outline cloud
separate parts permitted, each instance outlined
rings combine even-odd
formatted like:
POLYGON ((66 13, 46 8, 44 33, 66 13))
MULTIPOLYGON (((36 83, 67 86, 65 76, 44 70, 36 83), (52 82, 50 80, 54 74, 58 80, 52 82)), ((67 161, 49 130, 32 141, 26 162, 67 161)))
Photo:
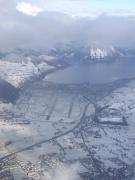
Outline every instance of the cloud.
POLYGON ((79 170, 79 165, 77 164, 73 164, 69 166, 65 165, 62 166, 58 168, 57 167, 54 174, 54 178, 51 179, 54 180, 78 180, 80 179, 78 174, 79 170))
MULTIPOLYGON (((41 7, 46 10, 39 14, 34 16, 30 15, 26 16, 26 12, 21 12, 15 8, 23 2, 19 0, 4 1, 6 0, 0 0, 0 41, 0 52, 5 51, 12 50, 16 48, 45 49, 52 48, 57 44, 63 42, 67 43, 71 41, 78 42, 83 42, 89 45, 95 43, 95 42, 100 44, 124 47, 135 47, 134 28, 135 30, 135 17, 121 16, 121 12, 123 14, 129 13, 132 15, 133 11, 128 11, 128 9, 110 9, 110 14, 114 15, 114 16, 103 15, 96 18, 86 17, 73 17, 69 15, 59 12, 49 10, 49 4, 47 2, 48 0, 28 0, 26 4, 30 4, 30 7, 34 5, 34 7, 41 7), (120 14, 117 16, 114 14, 120 14)), ((93 9, 93 14, 96 9, 93 9)), ((51 6, 53 8, 53 2, 51 6)), ((62 7, 68 7, 63 5, 62 7)), ((52 2, 54 0, 50 0, 52 2)), ((55 0, 58 2, 59 0, 55 0)), ((88 11, 85 12, 88 13, 88 11)))
POLYGON ((135 3, 135 2, 131 2, 134 0, 109 0, 111 1, 103 0, 37 0, 29 0, 29 2, 37 4, 47 11, 56 11, 74 16, 83 16, 97 17, 103 13, 107 13, 109 15, 114 15, 118 16, 127 15, 125 16, 131 15, 135 15, 134 9, 135 3))
MULTIPOLYGON (((121 8, 122 9, 112 9, 111 12, 113 15, 135 15, 135 9, 128 9, 130 8, 125 9, 121 8)), ((109 14, 109 13, 108 12, 108 14, 109 14)))
POLYGON ((24 2, 20 2, 22 3, 18 3, 18 6, 17 4, 16 9, 20 12, 24 13, 24 14, 32 16, 36 16, 43 11, 40 7, 32 5, 32 4, 24 2))

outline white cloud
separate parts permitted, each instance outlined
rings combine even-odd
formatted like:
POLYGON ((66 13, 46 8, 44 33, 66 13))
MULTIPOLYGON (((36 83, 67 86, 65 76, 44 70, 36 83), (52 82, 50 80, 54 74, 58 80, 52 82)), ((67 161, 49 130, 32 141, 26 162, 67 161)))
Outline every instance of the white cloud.
POLYGON ((16 9, 20 12, 24 13, 24 14, 32 16, 36 16, 41 12, 43 11, 41 8, 36 6, 29 3, 23 2, 19 3, 18 2, 18 6, 17 4, 16 9))
POLYGON ((78 174, 79 170, 79 164, 77 163, 78 164, 73 164, 69 166, 63 165, 58 168, 55 169, 54 178, 51 179, 53 180, 72 180, 70 179, 74 180, 78 180, 80 179, 78 174))

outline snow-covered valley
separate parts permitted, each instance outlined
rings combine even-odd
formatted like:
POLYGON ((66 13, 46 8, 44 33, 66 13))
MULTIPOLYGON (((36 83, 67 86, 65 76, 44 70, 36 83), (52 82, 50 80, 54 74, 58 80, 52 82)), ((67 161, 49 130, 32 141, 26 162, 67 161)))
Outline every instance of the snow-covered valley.
POLYGON ((22 93, 15 105, 9 104, 1 104, 0 123, 1 151, 0 166, 3 172, 7 173, 7 170, 14 176, 15 180, 23 178, 34 179, 52 180, 61 169, 61 174, 58 175, 59 180, 66 171, 69 180, 74 175, 76 179, 87 179, 91 177, 95 180, 108 179, 112 180, 116 179, 121 180, 133 180, 135 175, 135 131, 134 133, 135 123, 134 119, 135 115, 135 101, 133 97, 135 97, 135 81, 125 81, 122 83, 112 83, 107 85, 97 86, 86 84, 73 84, 69 85, 61 84, 62 85, 56 84, 43 80, 33 84, 22 93))

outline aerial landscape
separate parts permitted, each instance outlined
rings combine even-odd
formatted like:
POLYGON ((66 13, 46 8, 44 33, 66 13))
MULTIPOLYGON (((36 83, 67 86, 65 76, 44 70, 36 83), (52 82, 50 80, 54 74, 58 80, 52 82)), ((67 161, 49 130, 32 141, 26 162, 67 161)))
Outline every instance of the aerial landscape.
POLYGON ((22 1, 18 0, 10 0, 12 1, 1 0, 0 3, 0 75, 0 180, 135 180, 135 39, 134 35, 135 29, 135 3, 131 0, 110 1, 98 0, 38 0, 26 0, 22 1))

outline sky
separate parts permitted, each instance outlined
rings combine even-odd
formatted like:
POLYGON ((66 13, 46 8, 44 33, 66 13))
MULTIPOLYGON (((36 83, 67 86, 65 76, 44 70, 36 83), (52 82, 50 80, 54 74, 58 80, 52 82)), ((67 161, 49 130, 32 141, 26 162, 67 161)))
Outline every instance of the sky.
MULTIPOLYGON (((19 6, 19 5, 23 7, 20 9, 24 9, 23 13, 27 12, 24 10, 30 11, 30 9, 34 8, 36 12, 35 14, 33 11, 33 15, 37 15, 39 13, 46 11, 56 11, 69 14, 73 16, 90 16, 92 17, 97 16, 103 13, 105 13, 113 15, 119 15, 117 16, 124 15, 134 15, 135 13, 135 0, 26 0, 22 1, 18 0, 16 1, 17 7, 19 6)), ((29 13, 28 13, 29 15, 31 14, 29 13)))
POLYGON ((118 44, 126 45, 131 44, 131 46, 135 45, 134 30, 135 32, 135 0, 0 0, 0 51, 4 51, 8 49, 19 48, 17 47, 28 48, 43 48, 46 46, 52 46, 56 43, 60 41, 66 41, 79 40, 88 40, 89 42, 96 41, 101 41, 103 45, 105 43, 117 45, 118 44), (93 21, 97 19, 99 21, 93 21), (107 16, 112 15, 114 16, 107 16))

